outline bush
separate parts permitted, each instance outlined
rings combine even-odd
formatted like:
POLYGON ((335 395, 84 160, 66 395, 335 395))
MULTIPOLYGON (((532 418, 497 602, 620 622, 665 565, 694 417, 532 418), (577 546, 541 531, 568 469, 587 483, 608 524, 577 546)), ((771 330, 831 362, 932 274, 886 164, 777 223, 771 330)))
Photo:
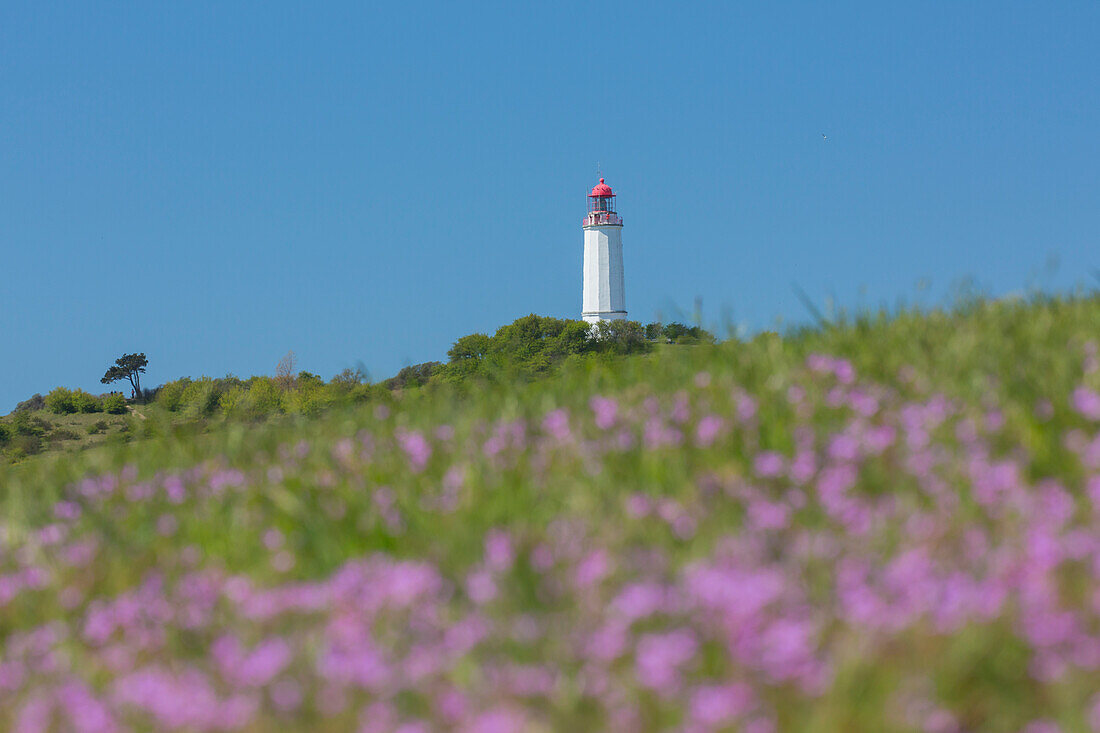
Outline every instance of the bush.
POLYGON ((79 389, 72 392, 72 402, 73 406, 77 412, 88 414, 102 411, 101 403, 99 398, 84 391, 79 389))
POLYGON ((428 383, 430 379, 443 365, 439 362, 428 362, 404 367, 394 376, 384 382, 385 386, 391 390, 403 389, 421 386, 428 383))
POLYGON ((320 376, 306 371, 300 371, 296 380, 296 387, 312 388, 324 385, 324 382, 320 376))
POLYGON ((347 399, 353 403, 361 403, 390 394, 389 392, 383 385, 360 384, 351 388, 347 393, 347 399))
POLYGON ((190 417, 209 417, 218 409, 220 394, 217 383, 212 378, 204 376, 190 383, 184 391, 182 396, 183 410, 190 417))
POLYGON ((250 382, 247 396, 244 402, 246 410, 252 418, 285 411, 283 394, 272 378, 262 377, 254 377, 250 382))
POLYGON ((124 396, 120 393, 111 393, 102 398, 102 407, 105 412, 112 414, 124 414, 127 410, 127 404, 124 396))
POLYGON ((664 326, 661 332, 668 343, 686 344, 709 343, 714 343, 715 337, 711 334, 698 326, 687 326, 681 323, 673 322, 664 326))
POLYGON ((190 378, 186 377, 167 383, 160 387, 157 392, 156 401, 166 410, 172 412, 178 411, 183 406, 183 396, 186 389, 191 383, 190 378))
POLYGON ((29 456, 42 452, 42 440, 40 436, 36 435, 27 435, 19 434, 11 442, 10 451, 9 455, 13 461, 17 461, 29 456))
POLYGON ((74 396, 71 390, 62 387, 58 387, 47 394, 45 401, 45 405, 48 410, 56 414, 70 414, 75 413, 77 409, 74 403, 74 396))
POLYGON ((100 403, 98 398, 80 389, 72 390, 62 387, 57 387, 44 398, 45 408, 56 414, 91 413, 101 411, 100 403))
POLYGON ((39 411, 45 409, 45 399, 41 394, 37 393, 30 398, 22 402, 18 403, 15 409, 16 412, 29 411, 39 411))
POLYGON ((88 426, 87 431, 88 435, 95 435, 107 431, 109 427, 107 422, 103 420, 99 420, 93 424, 88 426))
POLYGON ((354 369, 346 368, 338 374, 333 377, 330 383, 333 387, 344 390, 350 391, 358 386, 365 385, 370 383, 370 378, 364 367, 361 365, 354 369))
POLYGON ((619 355, 648 352, 652 347, 646 340, 646 331, 638 321, 615 320, 613 321, 602 321, 597 324, 596 335, 596 346, 599 351, 619 355))
POLYGON ((0 422, 0 447, 4 446, 12 439, 14 432, 12 428, 5 423, 0 422))
POLYGON ((68 428, 56 428, 47 435, 47 439, 54 442, 58 442, 66 440, 74 440, 79 439, 79 435, 75 432, 69 429, 68 428))
POLYGON ((242 386, 235 386, 220 395, 219 402, 219 407, 222 412, 226 414, 230 414, 236 412, 246 399, 247 393, 246 389, 242 386))
POLYGON ((11 425, 16 435, 31 437, 36 437, 44 435, 52 426, 48 421, 40 417, 33 416, 28 412, 22 411, 13 414, 11 425))
POLYGON ((299 374, 298 387, 289 393, 288 410, 305 415, 315 415, 331 407, 339 401, 346 400, 347 392, 326 385, 318 379, 316 382, 305 380, 299 374))

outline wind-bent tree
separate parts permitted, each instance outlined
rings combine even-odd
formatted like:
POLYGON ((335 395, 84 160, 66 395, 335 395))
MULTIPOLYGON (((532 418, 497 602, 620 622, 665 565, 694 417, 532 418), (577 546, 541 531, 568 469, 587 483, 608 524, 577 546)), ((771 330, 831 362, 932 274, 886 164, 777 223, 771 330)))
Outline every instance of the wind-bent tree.
POLYGON ((116 360, 115 364, 108 369, 101 380, 104 385, 125 379, 132 384, 134 397, 141 397, 140 374, 145 372, 148 361, 144 353, 138 354, 125 354, 116 360))

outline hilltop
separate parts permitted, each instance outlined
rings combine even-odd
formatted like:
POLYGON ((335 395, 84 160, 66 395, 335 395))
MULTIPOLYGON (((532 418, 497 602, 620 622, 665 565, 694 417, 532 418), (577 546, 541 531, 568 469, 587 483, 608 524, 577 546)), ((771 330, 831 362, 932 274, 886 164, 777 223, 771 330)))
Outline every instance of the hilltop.
POLYGON ((327 410, 372 402, 385 403, 406 390, 468 382, 511 383, 546 378, 568 360, 603 359, 645 354, 660 346, 711 343, 715 337, 697 326, 622 321, 602 324, 596 329, 581 321, 528 315, 502 327, 491 336, 477 332, 458 339, 447 353, 448 362, 430 362, 407 366, 390 378, 373 385, 363 369, 346 369, 327 382, 318 375, 305 371, 296 372, 293 351, 279 363, 276 376, 180 378, 151 389, 143 389, 140 398, 128 401, 117 391, 102 396, 58 386, 45 396, 38 394, 19 404, 7 419, 0 419, 0 461, 16 462, 41 453, 70 453, 106 444, 117 444, 164 434, 187 437, 235 421, 257 422, 289 416, 315 416, 327 410))
POLYGON ((870 313, 789 332, 624 357, 564 358, 539 379, 517 373, 389 391, 386 398, 258 422, 228 419, 186 439, 169 434, 1 468, 0 623, 6 634, 0 689, 0 727, 27 718, 67 721, 75 714, 150 728, 344 730, 348 729, 639 730, 1020 730, 1029 725, 1081 730, 1100 715, 1100 612, 1088 589, 1097 583, 1100 389, 1100 297, 1062 296, 1003 301, 976 300, 936 312, 870 313))

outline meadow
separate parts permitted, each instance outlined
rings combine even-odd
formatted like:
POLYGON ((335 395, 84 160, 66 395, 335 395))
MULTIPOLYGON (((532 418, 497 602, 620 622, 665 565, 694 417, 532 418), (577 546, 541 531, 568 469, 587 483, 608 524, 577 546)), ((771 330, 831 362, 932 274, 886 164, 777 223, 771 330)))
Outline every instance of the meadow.
POLYGON ((166 433, 0 468, 0 728, 22 731, 208 730, 515 731, 1030 731, 1100 731, 1100 297, 1081 293, 997 301, 976 299, 931 312, 867 313, 804 329, 624 357, 568 360, 542 379, 428 384, 352 406, 258 423, 230 422, 186 438, 166 433))

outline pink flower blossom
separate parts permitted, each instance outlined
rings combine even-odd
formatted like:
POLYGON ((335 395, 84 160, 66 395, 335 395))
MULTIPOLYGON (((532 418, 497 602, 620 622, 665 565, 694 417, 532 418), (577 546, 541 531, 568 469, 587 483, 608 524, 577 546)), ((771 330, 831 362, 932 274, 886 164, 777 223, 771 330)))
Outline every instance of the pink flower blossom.
POLYGON ((725 428, 725 421, 715 415, 708 415, 701 418, 696 428, 696 444, 700 447, 706 448, 712 445, 725 428))
POLYGON ((754 460, 754 470, 757 475, 763 477, 772 477, 777 476, 784 471, 784 461, 781 455, 773 451, 766 451, 757 455, 754 460))
POLYGON ((1084 386, 1078 386, 1072 394, 1072 403, 1075 410, 1085 417, 1091 420, 1100 420, 1100 394, 1084 386))
POLYGON ((431 446, 420 432, 416 431, 398 430, 395 435, 400 446, 408 458, 410 467, 413 472, 419 472, 424 469, 432 454, 431 446))
POLYGON ((486 565, 491 569, 498 572, 508 570, 514 562, 514 552, 509 534, 501 530, 492 530, 486 535, 485 544, 485 557, 486 565))
POLYGON ((636 673, 640 684, 665 694, 675 694, 679 689, 682 669, 697 653, 699 645, 693 633, 686 629, 677 629, 666 633, 651 633, 642 635, 638 642, 636 653, 636 673))

